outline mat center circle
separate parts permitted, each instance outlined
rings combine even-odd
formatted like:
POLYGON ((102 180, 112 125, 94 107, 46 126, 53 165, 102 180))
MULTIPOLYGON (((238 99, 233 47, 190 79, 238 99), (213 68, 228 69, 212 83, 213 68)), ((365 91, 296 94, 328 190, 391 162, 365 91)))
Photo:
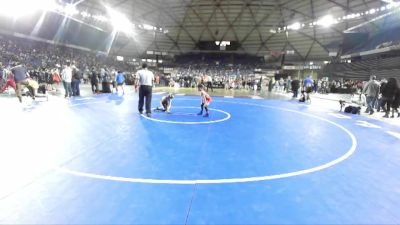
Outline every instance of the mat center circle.
POLYGON ((225 111, 218 109, 213 108, 209 108, 210 116, 206 117, 197 114, 200 107, 184 106, 176 106, 171 109, 171 113, 167 113, 153 109, 152 117, 148 117, 144 115, 141 116, 144 118, 156 122, 164 123, 177 124, 195 125, 196 124, 205 124, 218 123, 226 121, 231 118, 231 114, 225 111))

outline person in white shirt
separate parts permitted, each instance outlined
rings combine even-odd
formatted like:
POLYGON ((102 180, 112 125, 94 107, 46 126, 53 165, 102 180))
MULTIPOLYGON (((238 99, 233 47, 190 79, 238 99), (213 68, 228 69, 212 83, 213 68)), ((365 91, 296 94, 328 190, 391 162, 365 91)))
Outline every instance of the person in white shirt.
POLYGON ((153 72, 149 71, 145 62, 142 66, 142 69, 137 72, 137 76, 139 81, 139 98, 138 109, 140 114, 143 114, 144 99, 145 100, 146 114, 149 117, 151 117, 151 108, 152 92, 152 88, 154 80, 154 76, 153 72))
POLYGON ((65 98, 70 97, 71 97, 73 93, 72 92, 72 88, 71 84, 72 80, 72 68, 70 66, 70 62, 67 62, 67 64, 62 71, 61 76, 62 78, 65 91, 65 98))

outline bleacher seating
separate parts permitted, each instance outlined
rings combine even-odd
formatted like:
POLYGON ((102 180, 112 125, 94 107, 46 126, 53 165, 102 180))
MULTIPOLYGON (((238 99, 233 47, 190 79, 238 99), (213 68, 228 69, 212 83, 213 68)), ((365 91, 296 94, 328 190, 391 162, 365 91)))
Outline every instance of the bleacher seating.
POLYGON ((349 63, 334 63, 326 65, 324 69, 323 68, 323 73, 334 77, 347 79, 368 80, 371 75, 375 75, 379 78, 386 78, 395 77, 400 78, 400 56, 397 57, 368 59, 349 63))
POLYGON ((345 52, 343 52, 343 55, 348 55, 372 50, 386 47, 395 46, 399 46, 400 44, 400 27, 396 27, 398 28, 393 28, 383 31, 371 36, 367 41, 363 42, 351 49, 345 52))

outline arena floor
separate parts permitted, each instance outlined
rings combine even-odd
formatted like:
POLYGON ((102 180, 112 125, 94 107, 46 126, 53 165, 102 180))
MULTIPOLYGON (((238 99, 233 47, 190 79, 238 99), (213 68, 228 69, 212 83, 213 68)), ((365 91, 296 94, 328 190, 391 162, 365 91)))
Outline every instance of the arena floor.
MULTIPOLYGON (((15 99, 0 98, 2 109, 0 113, 2 120, 0 158, 0 224, 400 224, 400 218, 400 146, 400 126, 361 116, 339 113, 337 108, 316 104, 301 104, 283 97, 261 96, 250 98, 241 98, 229 96, 213 97, 209 119, 198 116, 200 98, 195 96, 177 95, 173 102, 172 114, 154 113, 151 119, 141 116, 137 112, 137 97, 134 93, 123 96, 113 95, 101 95, 70 100, 54 99, 19 105, 15 99)), ((158 106, 162 93, 155 93, 152 107, 158 106)))

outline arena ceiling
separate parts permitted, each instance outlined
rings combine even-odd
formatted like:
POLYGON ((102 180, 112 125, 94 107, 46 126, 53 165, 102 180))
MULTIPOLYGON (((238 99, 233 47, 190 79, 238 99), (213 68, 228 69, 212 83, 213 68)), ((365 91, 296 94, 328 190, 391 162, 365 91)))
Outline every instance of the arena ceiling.
POLYGON ((372 9, 379 9, 387 5, 391 0, 109 0, 105 1, 95 0, 76 0, 77 8, 95 13, 106 13, 104 4, 124 14, 134 23, 148 24, 163 29, 163 33, 137 29, 133 36, 119 34, 111 50, 113 54, 126 55, 142 55, 149 51, 167 52, 171 54, 180 54, 190 52, 200 52, 196 44, 200 41, 237 41, 241 46, 236 52, 267 56, 282 51, 288 51, 294 54, 287 57, 295 61, 322 60, 328 57, 328 52, 337 50, 337 44, 343 40, 343 31, 360 24, 367 23, 374 27, 380 26, 369 21, 385 12, 364 13, 372 9), (336 18, 340 18, 353 14, 355 18, 343 19, 336 24, 327 27, 314 24, 329 14, 336 18), (290 26, 296 23, 301 26, 285 31, 285 27, 290 26))

